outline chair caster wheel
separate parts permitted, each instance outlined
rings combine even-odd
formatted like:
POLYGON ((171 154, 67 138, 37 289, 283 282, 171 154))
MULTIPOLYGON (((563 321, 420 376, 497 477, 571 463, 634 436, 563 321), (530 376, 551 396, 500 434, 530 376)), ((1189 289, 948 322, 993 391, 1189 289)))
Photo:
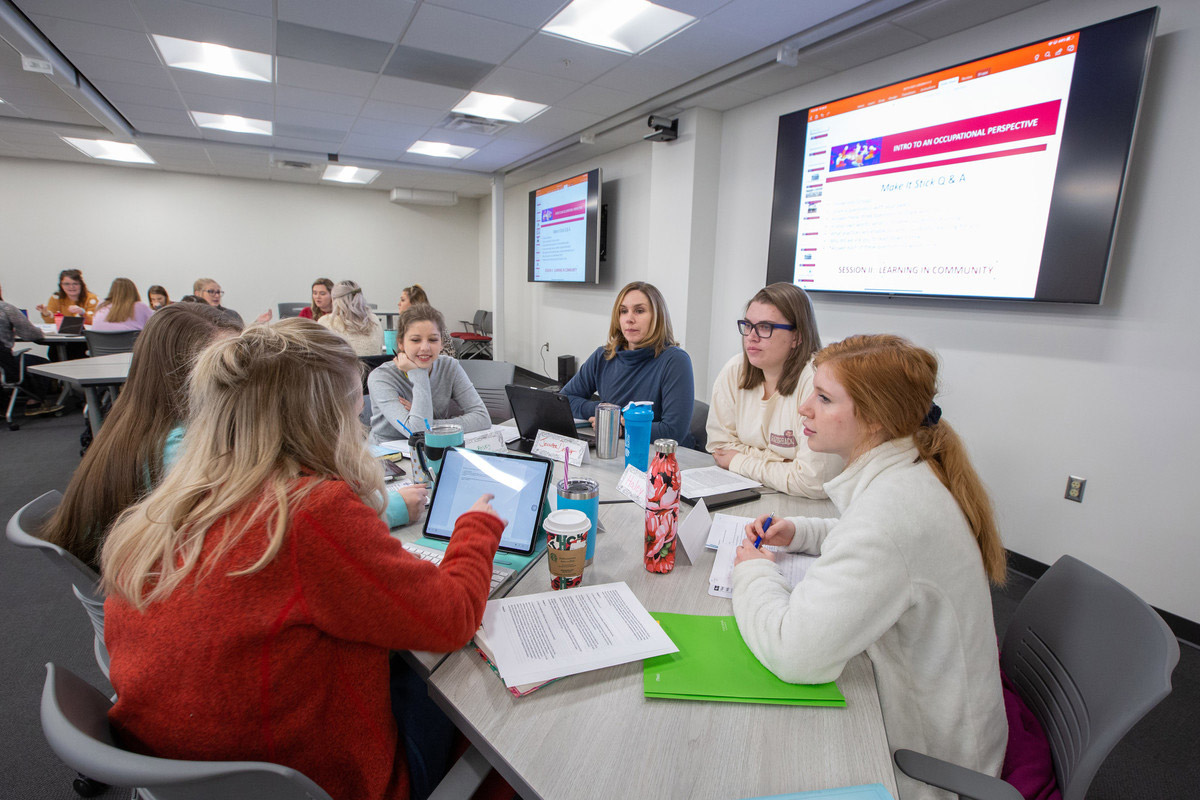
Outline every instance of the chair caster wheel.
POLYGON ((74 779, 72 786, 77 794, 82 797, 94 797, 104 792, 108 787, 107 785, 81 775, 74 779))

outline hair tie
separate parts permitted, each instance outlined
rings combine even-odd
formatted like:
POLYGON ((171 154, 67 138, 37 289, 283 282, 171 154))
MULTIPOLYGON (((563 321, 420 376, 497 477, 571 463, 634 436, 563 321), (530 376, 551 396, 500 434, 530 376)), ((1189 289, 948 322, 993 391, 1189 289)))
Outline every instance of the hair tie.
POLYGON ((937 424, 941 418, 942 410, 935 402, 931 402, 930 408, 922 422, 922 427, 931 427, 937 424))
POLYGON ((334 298, 340 298, 349 295, 357 294, 361 292, 361 287, 353 288, 342 285, 336 285, 330 295, 334 298))

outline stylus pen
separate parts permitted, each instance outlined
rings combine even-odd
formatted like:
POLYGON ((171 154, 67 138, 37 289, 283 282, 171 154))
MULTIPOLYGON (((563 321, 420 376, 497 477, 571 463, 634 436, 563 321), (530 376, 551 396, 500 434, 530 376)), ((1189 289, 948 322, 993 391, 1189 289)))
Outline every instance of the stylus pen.
POLYGON ((408 434, 411 439, 412 435, 412 431, 401 421, 397 417, 396 421, 399 426, 408 434))
POLYGON ((425 418, 424 421, 427 433, 431 431, 431 426, 429 421, 428 418, 425 418))
MULTIPOLYGON (((767 517, 763 524, 763 532, 765 533, 773 522, 773 518, 774 514, 773 513, 767 517)), ((762 542, 762 535, 756 537, 756 540, 754 545, 755 549, 759 549, 762 542)))

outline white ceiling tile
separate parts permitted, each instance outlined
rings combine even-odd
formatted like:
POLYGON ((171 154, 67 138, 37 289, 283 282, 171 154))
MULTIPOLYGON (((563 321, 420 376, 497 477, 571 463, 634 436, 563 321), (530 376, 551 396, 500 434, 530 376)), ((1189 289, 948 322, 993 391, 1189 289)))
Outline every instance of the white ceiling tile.
POLYGON ((606 118, 603 115, 559 107, 554 106, 521 126, 535 130, 559 131, 565 134, 577 131, 592 126, 606 118))
POLYGON ((548 129, 531 129, 525 126, 515 126, 497 137, 497 141, 512 142, 520 142, 535 145, 539 148, 544 147, 565 138, 560 132, 548 129))
POLYGON ((604 116, 611 116, 636 105, 640 98, 629 93, 603 87, 593 84, 589 84, 557 102, 554 106, 583 111, 604 116))
POLYGON ((403 140, 352 133, 342 143, 341 153, 357 155, 370 158, 379 158, 387 160, 393 160, 404 154, 407 149, 417 139, 403 140))
POLYGON ((596 80, 594 84, 630 93, 642 100, 656 96, 688 81, 695 75, 684 69, 638 57, 610 71, 596 80))
POLYGON ((51 42, 71 58, 77 53, 104 56, 155 64, 161 63, 147 33, 50 17, 41 18, 39 27, 51 42))
POLYGON ((78 53, 73 59, 74 64, 81 74, 103 91, 102 86, 105 82, 114 82, 168 89, 172 87, 172 82, 166 68, 156 64, 150 64, 118 58, 112 58, 78 53))
POLYGON ((365 97, 370 94, 377 79, 377 75, 355 70, 280 57, 276 59, 277 83, 305 89, 334 92, 361 97, 365 97))
POLYGON ((445 115, 445 111, 441 109, 434 109, 411 105, 392 103, 370 100, 362 108, 359 119, 366 120, 378 120, 387 122, 429 126, 441 120, 445 115))
POLYGON ((471 13, 531 29, 539 29, 571 1, 569 0, 487 0, 483 3, 478 0, 427 0, 426 5, 435 5, 471 13))
POLYGON ((132 0, 145 20, 145 29, 151 33, 204 42, 209 42, 252 51, 273 53, 274 25, 270 18, 182 0, 132 0))
POLYGON ((814 47, 800 52, 799 59, 801 64, 811 64, 835 71, 842 71, 924 43, 927 39, 915 33, 884 22, 880 22, 857 30, 833 43, 814 47))
POLYGON ((719 8, 730 3, 730 0, 653 0, 659 5, 697 17, 702 17, 713 12, 719 8))
POLYGON ((191 0, 192 2, 265 17, 272 17, 274 12, 274 5, 273 0, 191 0))
POLYGON ((364 105, 364 99, 359 96, 280 85, 275 88, 275 102, 277 107, 285 107, 340 114, 357 115, 364 105))
POLYGON ((419 8, 400 43, 405 45, 495 64, 502 62, 535 33, 533 29, 512 25, 463 12, 426 4, 419 8))
POLYGON ((283 21, 379 40, 395 41, 399 39, 411 16, 416 3, 409 0, 356 0, 346 3, 337 3, 326 0, 278 0, 278 18, 283 21))
POLYGON ((447 110, 460 102, 469 93, 464 90, 388 76, 381 76, 370 95, 370 99, 447 110))
POLYGON ((302 125, 319 128, 330 131, 337 131, 344 133, 350 130, 355 121, 355 116, 330 113, 284 107, 277 107, 275 114, 275 122, 286 125, 302 125))
POLYGON ((337 140, 297 138, 280 136, 274 136, 273 141, 273 147, 297 150, 318 155, 336 151, 341 142, 340 136, 337 140))
POLYGON ((409 124, 373 119, 359 118, 352 126, 352 135, 360 135, 384 138, 397 142, 404 142, 405 146, 425 136, 430 127, 428 124, 409 124))
POLYGON ((761 96, 732 85, 724 85, 699 95, 691 100, 701 107, 723 112, 761 99, 761 96))
POLYGON ((181 107, 170 108, 132 103, 123 103, 120 107, 121 112, 137 129, 141 130, 143 123, 170 123, 187 126, 197 131, 186 111, 181 107))
POLYGON ((482 134, 434 128, 424 133, 420 138, 426 140, 479 149, 495 141, 494 137, 482 134))
POLYGON ((722 28, 712 23, 698 22, 642 54, 639 58, 666 64, 701 74, 723 66, 760 50, 765 46, 761 39, 722 28))
POLYGON ((139 18, 131 6, 129 0, 90 0, 86 3, 75 0, 16 0, 16 5, 38 25, 38 17, 48 16, 139 31, 143 31, 143 27, 139 18))
POLYGON ((528 101, 552 105, 563 98, 582 87, 582 83, 536 73, 504 67, 499 67, 475 87, 479 91, 513 97, 528 101))
POLYGON ((184 102, 179 93, 172 89, 162 89, 118 83, 111 83, 106 86, 105 97, 119 109, 123 103, 133 103, 143 105, 153 105, 166 108, 184 108, 184 102))
POLYGON ((732 31, 751 36, 761 42, 763 47, 781 41, 865 3, 869 0, 822 0, 818 2, 797 2, 793 0, 734 0, 704 18, 702 24, 732 31))
POLYGON ((972 0, 931 0, 906 13, 902 12, 890 18, 889 22, 931 39, 939 38, 960 30, 1006 15, 1023 8, 1040 3, 1045 0, 991 0, 985 4, 972 0))
POLYGON ((504 62, 504 66, 552 76, 580 83, 587 83, 607 71, 629 60, 629 56, 542 33, 538 33, 504 62))
POLYGON ((268 104, 274 102, 274 85, 265 82, 242 80, 192 71, 174 70, 172 76, 176 86, 186 97, 197 94, 228 99, 268 104))
POLYGON ((259 103, 191 93, 184 93, 186 107, 191 111, 196 111, 221 114, 231 114, 254 119, 271 120, 274 114, 274 105, 267 103, 259 103))

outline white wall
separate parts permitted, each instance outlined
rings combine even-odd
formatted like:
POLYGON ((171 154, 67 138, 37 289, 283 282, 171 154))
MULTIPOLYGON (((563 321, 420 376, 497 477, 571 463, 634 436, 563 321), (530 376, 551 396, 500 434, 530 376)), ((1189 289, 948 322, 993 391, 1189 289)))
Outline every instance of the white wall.
MULTIPOLYGON (((943 362, 940 404, 965 438, 996 503, 1008 548, 1047 563, 1068 552, 1110 573, 1157 606, 1199 621, 1200 499, 1191 458, 1200 448, 1200 424, 1193 410, 1200 388, 1198 235, 1191 186, 1199 170, 1190 154, 1200 115, 1194 79, 1200 72, 1200 5, 1191 0, 1165 0, 1103 306, 1095 307, 1039 307, 1023 304, 817 297, 815 303, 824 341, 867 332, 897 332, 939 352, 943 362), (1063 499, 1068 473, 1089 479, 1084 504, 1063 499)), ((710 311, 705 315, 686 300, 670 305, 678 325, 690 334, 709 327, 707 370, 711 376, 740 345, 732 324, 765 277, 778 115, 1141 8, 1140 0, 1054 0, 1034 8, 729 112, 709 135, 719 137, 719 168, 710 311)), ((506 307, 511 361, 538 367, 537 347, 549 339, 552 351, 585 355, 603 340, 613 291, 625 282, 658 272, 648 254, 695 246, 696 221, 706 214, 701 204, 693 207, 692 220, 659 228, 644 221, 672 217, 653 208, 678 196, 679 175, 665 169, 649 145, 641 144, 577 165, 577 171, 600 165, 616 185, 610 278, 599 288, 559 288, 525 283, 527 190, 572 173, 568 169, 511 189, 506 196, 506 307)), ((670 294, 670 275, 651 278, 670 294)))
MULTIPOLYGON (((938 351, 943 360, 941 406, 967 441, 996 502, 1007 547, 1047 563, 1069 552, 1114 575, 1155 605, 1194 620, 1200 619, 1200 535, 1200 499, 1192 457, 1200 448, 1200 424, 1193 410, 1200 388, 1200 352, 1195 297, 1200 296, 1194 199, 1184 175, 1197 176, 1195 161, 1180 162, 1174 154, 1191 149, 1200 118, 1194 79, 1200 72, 1200 5, 1188 0, 1165 1, 1104 302, 1100 307, 1036 307, 1020 304, 813 297, 824 340, 833 341, 854 333, 895 332, 938 351), (1083 504, 1062 499, 1069 473, 1089 479, 1083 504)), ((719 270, 712 311, 714 320, 730 320, 764 279, 778 115, 1068 29, 1140 9, 1144 2, 1053 2, 725 114, 716 262, 745 264, 743 270, 719 270)), ((713 344, 709 366, 719 365, 734 344, 720 323, 715 332, 727 346, 713 344)))
POLYGON ((103 299, 113 278, 130 277, 144 294, 149 284, 163 284, 174 299, 190 291, 194 278, 205 276, 218 280, 225 291, 224 304, 239 311, 247 321, 281 301, 308 301, 312 279, 357 280, 368 300, 383 309, 394 309, 402 287, 419 281, 454 329, 479 307, 478 201, 469 198, 450 208, 394 205, 377 191, 189 175, 127 168, 0 158, 0 240, 4 255, 0 278, 6 300, 28 308, 44 301, 55 288, 58 271, 71 266, 82 269, 90 290, 103 299))

